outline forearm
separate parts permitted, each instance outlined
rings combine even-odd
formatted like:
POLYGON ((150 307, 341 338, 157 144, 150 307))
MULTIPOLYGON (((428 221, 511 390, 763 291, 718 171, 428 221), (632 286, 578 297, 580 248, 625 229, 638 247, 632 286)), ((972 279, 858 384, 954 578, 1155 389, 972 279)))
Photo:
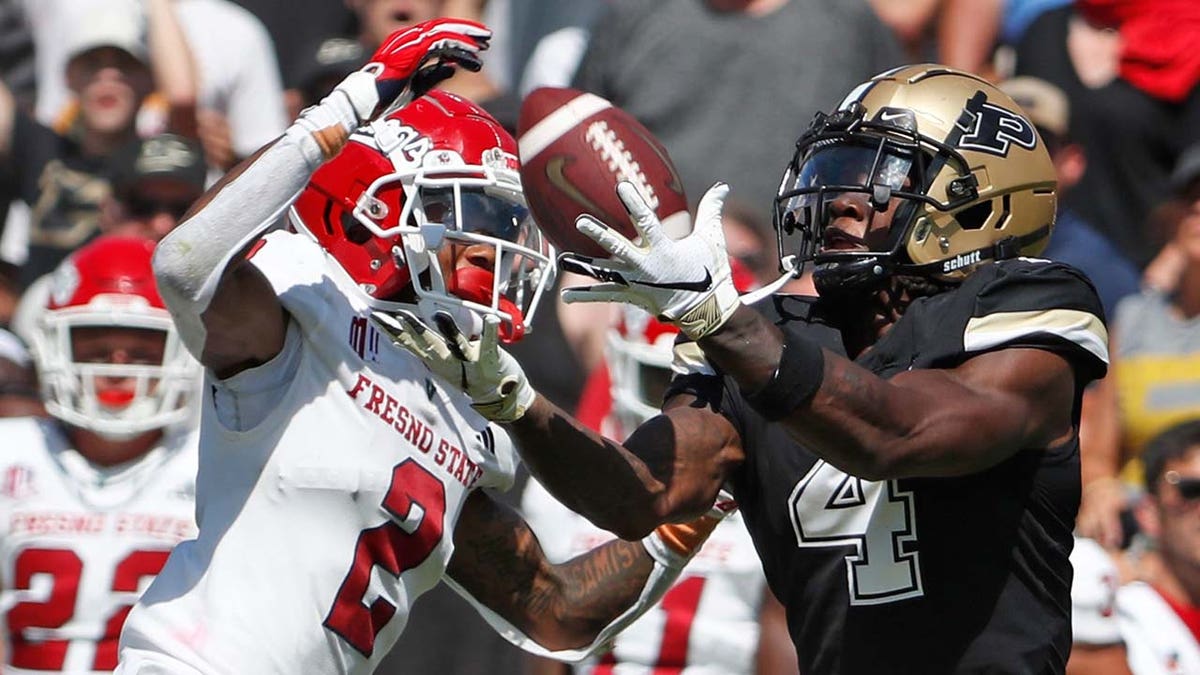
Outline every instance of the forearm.
POLYGON ((473 496, 464 509, 455 533, 457 548, 448 568, 451 585, 471 601, 484 618, 505 638, 530 653, 565 661, 578 661, 607 646, 614 636, 655 605, 727 512, 726 503, 687 524, 662 526, 638 542, 610 541, 565 562, 550 565, 528 526, 510 510, 489 504, 490 500, 473 496))
POLYGON ((548 621, 533 621, 527 626, 532 636, 546 647, 579 648, 590 644, 601 631, 636 603, 654 569, 655 561, 639 541, 614 540, 562 564, 553 567, 553 576, 535 585, 524 599, 528 607, 527 617, 553 617, 548 621), (553 641, 540 639, 539 625, 552 626, 557 634, 553 641))
MULTIPOLYGON (((736 381, 748 401, 774 405, 797 389, 804 390, 817 382, 817 388, 773 415, 801 445, 843 470, 863 478, 878 479, 920 475, 952 475, 968 472, 993 464, 1020 447, 1024 426, 996 422, 995 399, 974 393, 939 370, 911 371, 887 380, 837 354, 822 349, 820 359, 800 362, 812 370, 779 395, 777 375, 786 344, 782 332, 765 318, 748 308, 739 310, 722 329, 700 341, 706 357, 736 381)), ((787 349, 815 349, 803 336, 793 336, 787 349)), ((761 411, 770 405, 756 405, 761 411)))
POLYGON ((534 403, 521 419, 506 426, 515 439, 523 460, 533 475, 558 499, 571 510, 583 515, 596 525, 626 539, 637 539, 659 524, 657 501, 665 489, 646 462, 621 445, 589 429, 539 394, 534 403))
POLYGON ((337 153, 356 120, 349 106, 338 103, 339 94, 335 92, 320 106, 309 111, 281 137, 235 168, 198 201, 187 218, 158 244, 153 261, 160 292, 185 337, 190 337, 189 347, 196 355, 202 351, 204 330, 200 317, 212 302, 224 275, 238 255, 278 220, 307 183, 312 173, 324 159, 337 153))

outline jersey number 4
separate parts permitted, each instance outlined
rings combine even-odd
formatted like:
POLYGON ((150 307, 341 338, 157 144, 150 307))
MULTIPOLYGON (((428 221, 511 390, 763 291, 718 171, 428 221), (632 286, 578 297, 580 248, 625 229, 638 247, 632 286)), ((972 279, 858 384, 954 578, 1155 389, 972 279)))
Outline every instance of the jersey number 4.
POLYGON ((436 549, 443 536, 443 521, 446 508, 445 487, 435 476, 411 459, 398 464, 393 470, 392 481, 381 505, 394 520, 360 532, 352 565, 339 589, 333 605, 323 625, 334 632, 365 657, 372 656, 376 636, 395 614, 397 607, 382 597, 376 597, 368 607, 365 603, 373 567, 377 566, 393 576, 418 566, 436 549))
POLYGON ((912 493, 900 490, 895 480, 877 482, 865 481, 845 473, 822 461, 818 461, 794 489, 789 499, 789 511, 799 547, 852 547, 853 551, 845 556, 851 605, 882 604, 923 595, 918 552, 906 552, 906 546, 916 542, 917 535, 912 493))

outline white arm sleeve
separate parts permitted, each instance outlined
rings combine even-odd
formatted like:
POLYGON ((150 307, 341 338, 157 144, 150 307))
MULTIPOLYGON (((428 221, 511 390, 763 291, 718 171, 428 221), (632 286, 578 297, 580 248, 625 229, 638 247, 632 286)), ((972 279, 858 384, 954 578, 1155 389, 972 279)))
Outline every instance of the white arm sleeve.
POLYGON ((534 655, 572 663, 581 661, 609 646, 611 639, 657 604, 662 597, 673 585, 690 558, 678 555, 667 548, 655 532, 642 539, 643 545, 654 560, 654 565, 636 602, 600 631, 591 644, 581 648, 550 651, 532 639, 497 613, 473 598, 469 592, 447 575, 445 579, 449 586, 470 602, 481 616, 503 637, 514 645, 534 655))
POLYGON ((188 349, 199 359, 205 340, 205 329, 201 318, 215 294, 223 273, 233 257, 261 235, 280 218, 306 185, 313 172, 324 161, 324 155, 312 133, 339 124, 348 131, 354 128, 358 119, 353 100, 343 92, 336 90, 319 105, 308 109, 279 139, 236 178, 221 188, 208 204, 165 237, 155 249, 153 264, 160 293, 171 314, 188 349))

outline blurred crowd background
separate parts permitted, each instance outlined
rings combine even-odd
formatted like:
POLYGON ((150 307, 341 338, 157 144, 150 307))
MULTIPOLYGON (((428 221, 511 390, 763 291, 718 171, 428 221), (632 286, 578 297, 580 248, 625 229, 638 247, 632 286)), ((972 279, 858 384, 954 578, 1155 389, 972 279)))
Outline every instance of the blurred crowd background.
MULTIPOLYGON (((1093 280, 1108 312, 1112 365, 1107 378, 1087 393, 1083 413, 1083 491, 1077 534, 1097 542, 1123 583, 1145 582, 1192 607, 1200 606, 1200 395, 1200 49, 1200 2, 1191 0, 261 0, 0 0, 0 329, 0 415, 40 414, 38 384, 23 339, 45 300, 44 277, 70 252, 104 232, 160 238, 174 227, 208 184, 283 131, 302 108, 318 100, 396 28, 439 16, 469 17, 486 22, 496 33, 481 73, 459 73, 443 87, 481 103, 514 133, 521 97, 539 85, 571 86, 601 94, 637 117, 666 144, 694 200, 716 179, 734 188, 726 217, 731 255, 764 285, 779 276, 769 210, 783 167, 814 112, 831 108, 848 88, 880 71, 905 62, 935 61, 986 76, 1011 93, 1039 129, 1059 171, 1060 213, 1046 257, 1076 265, 1093 280), (1143 463, 1144 452, 1157 446, 1162 457, 1143 463), (1170 484, 1174 499, 1162 499, 1161 480, 1170 484), (1170 455, 1164 435, 1185 449, 1170 455)), ((531 663, 490 631, 457 596, 440 589, 421 599, 403 638, 380 672, 453 673, 519 673, 552 666, 531 663)), ((577 407, 588 373, 603 359, 609 309, 556 306, 515 350, 536 386, 566 408, 577 407)))

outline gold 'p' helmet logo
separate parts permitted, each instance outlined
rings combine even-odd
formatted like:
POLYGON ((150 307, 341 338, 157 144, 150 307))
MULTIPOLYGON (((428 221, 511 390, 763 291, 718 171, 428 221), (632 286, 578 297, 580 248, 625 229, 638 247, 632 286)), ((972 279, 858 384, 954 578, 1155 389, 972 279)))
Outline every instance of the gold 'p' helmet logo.
POLYGON ((797 143, 796 151, 786 169, 775 204, 775 225, 782 265, 798 274, 807 262, 815 264, 814 278, 821 294, 877 289, 892 275, 919 276, 945 281, 961 280, 984 261, 1039 254, 1048 240, 1056 208, 1055 170, 1043 142, 1019 106, 1007 95, 980 77, 939 65, 925 64, 889 70, 854 88, 833 113, 819 113, 797 143), (827 247, 826 228, 835 217, 835 200, 855 195, 871 218, 877 213, 891 216, 884 244, 877 237, 869 247, 827 247))

